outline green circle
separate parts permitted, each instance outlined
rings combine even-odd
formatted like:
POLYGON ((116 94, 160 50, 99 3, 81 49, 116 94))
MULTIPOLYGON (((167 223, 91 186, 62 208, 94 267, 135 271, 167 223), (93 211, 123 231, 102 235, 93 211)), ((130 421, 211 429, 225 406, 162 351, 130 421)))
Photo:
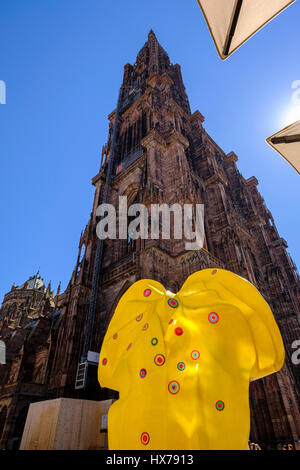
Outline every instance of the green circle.
POLYGON ((216 405, 216 409, 219 411, 223 411, 225 407, 225 403, 223 401, 219 400, 220 401, 217 401, 216 405))
POLYGON ((155 346, 158 344, 158 339, 156 338, 152 338, 151 343, 154 347, 155 346))
POLYGON ((168 301, 168 305, 172 308, 177 308, 178 306, 178 301, 176 299, 172 298, 171 297, 168 301))

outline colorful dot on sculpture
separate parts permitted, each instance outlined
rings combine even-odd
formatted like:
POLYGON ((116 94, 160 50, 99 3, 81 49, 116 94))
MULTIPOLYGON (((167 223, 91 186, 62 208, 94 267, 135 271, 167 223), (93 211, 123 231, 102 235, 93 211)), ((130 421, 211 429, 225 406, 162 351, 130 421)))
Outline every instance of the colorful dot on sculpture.
POLYGON ((213 270, 212 273, 212 275, 215 275, 217 272, 217 270, 213 270))
POLYGON ((186 367, 184 362, 179 362, 177 365, 178 370, 181 371, 185 370, 186 367))
POLYGON ((118 334, 117 333, 113 335, 113 339, 117 339, 118 338, 118 334))
POLYGON ((170 319, 169 324, 172 324, 173 323, 173 319, 170 319))
POLYGON ((141 369, 140 372, 140 376, 141 378, 145 378, 147 374, 147 373, 146 369, 141 369))
POLYGON ((155 356, 154 361, 157 366, 162 366, 165 362, 165 357, 161 354, 159 354, 155 356))
POLYGON ((197 350, 193 350, 191 354, 192 359, 195 360, 199 359, 200 355, 200 352, 197 350))
POLYGON ((183 329, 181 327, 177 327, 175 330, 175 334, 178 336, 181 336, 183 333, 183 329))
POLYGON ((136 319, 137 322, 141 321, 143 317, 143 314, 141 314, 137 316, 136 319))
POLYGON ((215 324, 219 322, 219 315, 217 313, 213 312, 209 314, 208 319, 210 323, 215 324))
POLYGON ((176 381, 171 381, 168 385, 168 390, 170 393, 174 395, 178 393, 180 389, 180 386, 178 382, 176 381))
POLYGON ((144 445, 148 445, 150 441, 150 437, 148 433, 147 432, 143 432, 141 436, 141 443, 144 445))
POLYGON ((149 297, 151 294, 151 290, 150 289, 146 289, 144 292, 144 296, 147 297, 149 297))
POLYGON ((225 403, 224 402, 220 400, 221 401, 217 401, 216 405, 216 409, 219 411, 223 411, 225 407, 225 403))
POLYGON ((128 352, 131 347, 132 347, 132 343, 131 343, 127 346, 127 350, 128 352))
POLYGON ((102 365, 105 365, 103 366, 107 365, 107 360, 105 357, 102 361, 102 365))
POLYGON ((149 325, 147 322, 143 327, 142 330, 144 331, 148 329, 149 325))
POLYGON ((151 343, 154 347, 155 346, 158 344, 158 339, 156 338, 152 338, 151 343))
POLYGON ((177 308, 178 306, 178 301, 176 299, 172 298, 168 300, 168 305, 172 308, 177 308))

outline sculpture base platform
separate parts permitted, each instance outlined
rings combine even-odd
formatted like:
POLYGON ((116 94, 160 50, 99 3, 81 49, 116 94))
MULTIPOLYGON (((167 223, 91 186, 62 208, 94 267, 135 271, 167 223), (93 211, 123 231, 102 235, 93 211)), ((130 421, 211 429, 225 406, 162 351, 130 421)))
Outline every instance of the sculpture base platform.
POLYGON ((30 405, 20 447, 20 450, 94 450, 107 449, 108 442, 107 437, 107 421, 106 417, 109 409, 114 400, 101 401, 103 402, 74 399, 61 398, 34 403, 30 405))

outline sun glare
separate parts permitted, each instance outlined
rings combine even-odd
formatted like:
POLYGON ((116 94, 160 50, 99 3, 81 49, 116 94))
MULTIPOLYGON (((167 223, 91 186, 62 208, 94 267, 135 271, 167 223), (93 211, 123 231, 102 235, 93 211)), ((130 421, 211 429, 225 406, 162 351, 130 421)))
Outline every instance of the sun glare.
POLYGON ((300 120, 300 106, 295 106, 288 109, 285 116, 284 115, 284 119, 283 123, 284 127, 288 126, 293 123, 299 120, 300 120))

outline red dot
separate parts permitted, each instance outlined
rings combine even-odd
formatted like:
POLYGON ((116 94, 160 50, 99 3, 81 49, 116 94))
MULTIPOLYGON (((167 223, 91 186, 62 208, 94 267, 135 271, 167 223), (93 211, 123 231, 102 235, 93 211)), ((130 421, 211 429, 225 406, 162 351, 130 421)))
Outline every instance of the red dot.
POLYGON ((141 443, 144 445, 148 445, 150 441, 150 437, 148 433, 147 432, 143 432, 145 433, 142 433, 141 438, 141 443))
POLYGON ((210 323, 215 324, 219 322, 219 315, 215 312, 211 312, 208 317, 208 319, 210 323))
POLYGON ((211 272, 213 273, 211 274, 215 275, 217 272, 217 270, 215 270, 211 272))
POLYGON ((154 359, 154 363, 158 366, 162 366, 165 362, 165 357, 161 354, 157 354, 159 355, 156 355, 154 359))
POLYGON ((181 336, 183 333, 183 329, 179 327, 178 326, 175 330, 175 334, 179 336, 181 336))

